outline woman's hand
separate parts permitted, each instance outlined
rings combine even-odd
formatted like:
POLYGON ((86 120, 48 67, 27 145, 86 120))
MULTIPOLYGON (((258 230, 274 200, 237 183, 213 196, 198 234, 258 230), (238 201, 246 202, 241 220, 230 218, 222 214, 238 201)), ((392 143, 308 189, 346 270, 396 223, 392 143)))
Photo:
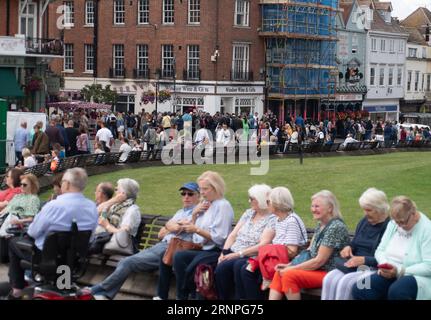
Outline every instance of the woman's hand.
POLYGON ((389 279, 396 278, 397 274, 397 270, 396 267, 391 268, 393 269, 385 269, 379 268, 378 271, 378 275, 379 275, 387 279, 389 279))
POLYGON ((207 211, 211 204, 209 201, 205 201, 200 203, 193 209, 192 215, 193 217, 197 217, 198 216, 204 212, 207 211))
POLYGON ((197 229, 198 229, 196 225, 190 222, 184 224, 182 224, 181 227, 182 230, 187 233, 196 233, 197 229))
POLYGON ((350 246, 347 246, 345 247, 341 250, 340 255, 343 258, 349 258, 353 256, 352 249, 350 246))
POLYGON ((21 220, 14 218, 13 217, 10 221, 11 224, 16 225, 21 225, 23 222, 21 220))
POLYGON ((344 265, 349 268, 356 267, 360 266, 365 264, 365 257, 361 256, 352 256, 344 265))
POLYGON ((101 217, 100 216, 98 221, 99 225, 106 229, 107 229, 110 224, 108 220, 104 218, 101 217))

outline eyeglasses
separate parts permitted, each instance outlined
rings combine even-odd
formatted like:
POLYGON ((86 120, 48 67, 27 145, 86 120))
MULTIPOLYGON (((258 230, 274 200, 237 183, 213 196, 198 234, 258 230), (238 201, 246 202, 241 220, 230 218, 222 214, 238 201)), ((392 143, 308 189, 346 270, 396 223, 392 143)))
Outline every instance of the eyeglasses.
POLYGON ((406 219, 403 221, 398 220, 398 221, 394 219, 394 221, 397 225, 401 226, 405 226, 408 225, 408 224, 410 220, 410 218, 415 214, 410 214, 407 219, 406 219))
POLYGON ((25 183, 23 183, 19 184, 23 187, 27 187, 29 185, 25 183))
POLYGON ((181 196, 183 196, 183 197, 187 195, 190 197, 194 196, 196 194, 193 192, 181 192, 181 196))

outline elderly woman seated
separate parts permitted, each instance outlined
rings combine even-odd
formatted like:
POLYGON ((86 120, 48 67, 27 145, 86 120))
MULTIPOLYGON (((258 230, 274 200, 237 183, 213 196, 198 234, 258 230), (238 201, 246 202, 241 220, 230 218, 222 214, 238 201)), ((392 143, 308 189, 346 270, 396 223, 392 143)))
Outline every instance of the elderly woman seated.
POLYGON ((375 257, 378 263, 378 272, 365 279, 360 287, 354 285, 352 293, 354 299, 363 300, 431 300, 431 222, 427 216, 417 210, 415 203, 410 199, 404 196, 400 196, 393 199, 390 210, 391 221, 389 222, 380 244, 375 253, 375 257))
POLYGON ((30 223, 35 215, 39 212, 40 206, 40 201, 38 197, 39 185, 37 177, 32 174, 29 174, 21 176, 21 193, 15 196, 2 211, 0 214, 5 219, 0 229, 0 237, 6 237, 11 236, 5 231, 9 228, 15 225, 22 225, 26 223, 30 223))
POLYGON ((313 213, 313 218, 318 221, 313 238, 306 254, 301 253, 290 264, 279 264, 276 268, 276 272, 270 286, 269 300, 281 300, 285 295, 288 300, 299 300, 301 297, 301 289, 318 288, 322 287, 323 279, 327 273, 335 268, 335 259, 339 254, 340 250, 346 246, 349 242, 349 237, 347 227, 341 219, 341 213, 339 207, 338 201, 334 195, 329 191, 323 190, 312 196, 311 212, 313 213))
POLYGON ((365 217, 361 219, 356 228, 355 235, 351 243, 340 252, 341 257, 337 261, 337 268, 327 274, 324 278, 322 292, 322 300, 352 300, 351 294, 353 286, 363 278, 375 272, 377 264, 374 254, 386 229, 389 219, 389 204, 386 196, 384 192, 371 187, 363 193, 359 200, 359 205, 363 209, 365 217))
POLYGON ((275 216, 269 211, 267 199, 271 189, 268 185, 255 185, 248 190, 250 209, 246 210, 237 224, 226 240, 223 250, 218 260, 218 264, 215 270, 215 276, 218 298, 223 300, 230 299, 243 299, 245 295, 240 276, 241 268, 246 264, 249 257, 256 256, 260 247, 271 242, 275 234, 275 216))
POLYGON ((286 263, 298 254, 300 247, 305 245, 307 241, 307 233, 306 228, 302 220, 294 211, 294 201, 291 192, 286 187, 275 187, 270 193, 267 201, 269 210, 277 217, 275 225, 275 235, 272 241, 272 244, 264 246, 259 249, 259 255, 257 261, 259 268, 248 265, 241 269, 241 280, 244 291, 244 298, 248 300, 260 300, 265 298, 263 290, 268 289, 275 272, 274 267, 279 263, 286 263))
POLYGON ((100 253, 103 249, 104 244, 109 240, 111 235, 124 230, 127 231, 132 238, 136 236, 141 220, 141 215, 139 207, 135 203, 139 190, 139 185, 135 180, 127 178, 117 180, 116 194, 112 198, 98 206, 98 212, 100 213, 99 224, 98 228, 96 230, 96 236, 94 241, 90 245, 89 253, 100 253), (100 237, 103 232, 104 237, 100 237), (99 241, 101 238, 104 240, 99 241))
POLYGON ((6 173, 5 182, 7 187, 4 191, 0 191, 0 210, 2 210, 7 206, 9 202, 15 195, 19 194, 23 191, 20 187, 20 178, 23 173, 24 172, 20 169, 16 168, 12 168, 6 173))

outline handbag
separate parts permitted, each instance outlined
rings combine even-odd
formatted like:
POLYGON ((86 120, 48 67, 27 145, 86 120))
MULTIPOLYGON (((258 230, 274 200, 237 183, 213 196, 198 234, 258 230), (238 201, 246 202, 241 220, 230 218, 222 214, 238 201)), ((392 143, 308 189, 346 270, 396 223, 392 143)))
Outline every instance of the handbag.
POLYGON ((196 291, 203 297, 208 300, 217 300, 217 295, 215 286, 214 275, 214 270, 212 266, 207 264, 199 264, 196 269, 194 276, 194 280, 196 287, 196 291))
POLYGON ((133 255, 135 252, 132 238, 126 230, 121 230, 121 231, 114 233, 109 241, 105 245, 103 249, 103 254, 110 255, 117 255, 115 254, 124 255, 133 255))
POLYGON ((347 267, 344 265, 348 260, 349 259, 339 257, 335 257, 334 261, 335 263, 335 267, 342 272, 346 274, 347 273, 349 273, 357 271, 357 267, 347 267))
POLYGON ((90 242, 88 253, 91 254, 98 254, 102 253, 104 245, 111 239, 112 235, 112 233, 106 232, 95 233, 94 239, 90 242))
POLYGON ((310 250, 303 250, 294 258, 290 264, 293 265, 297 265, 307 261, 311 259, 312 258, 311 255, 310 250))
POLYGON ((182 240, 183 239, 177 237, 173 237, 170 241, 167 249, 162 259, 162 260, 165 265, 172 266, 173 262, 173 257, 175 253, 179 251, 190 250, 201 250, 202 246, 193 242, 182 240))

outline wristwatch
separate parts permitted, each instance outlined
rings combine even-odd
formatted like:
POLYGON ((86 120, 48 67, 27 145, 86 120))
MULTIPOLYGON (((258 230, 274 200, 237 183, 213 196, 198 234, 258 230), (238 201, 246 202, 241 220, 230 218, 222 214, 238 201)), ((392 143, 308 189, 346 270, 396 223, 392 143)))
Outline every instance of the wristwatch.
POLYGON ((240 258, 244 258, 244 255, 242 251, 237 252, 239 253, 240 258))

